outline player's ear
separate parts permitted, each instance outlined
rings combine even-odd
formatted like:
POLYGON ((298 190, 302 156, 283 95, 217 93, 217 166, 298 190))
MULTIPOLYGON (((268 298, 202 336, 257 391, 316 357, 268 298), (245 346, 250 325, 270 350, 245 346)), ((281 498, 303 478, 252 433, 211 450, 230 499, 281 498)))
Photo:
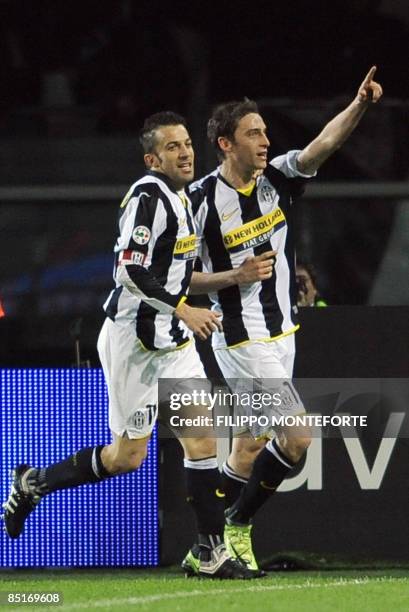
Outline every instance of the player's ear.
POLYGON ((230 152, 232 147, 232 144, 230 140, 225 137, 221 137, 223 136, 219 137, 218 138, 218 144, 220 148, 223 153, 230 152))
POLYGON ((144 161, 147 168, 149 169, 153 168, 158 167, 158 160, 156 156, 152 153, 146 153, 144 156, 144 161))

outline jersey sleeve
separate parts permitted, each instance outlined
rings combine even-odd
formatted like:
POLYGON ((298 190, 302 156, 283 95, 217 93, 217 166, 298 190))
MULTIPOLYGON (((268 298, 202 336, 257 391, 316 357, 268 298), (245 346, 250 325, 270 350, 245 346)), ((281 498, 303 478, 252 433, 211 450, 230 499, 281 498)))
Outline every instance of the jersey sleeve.
POLYGON ((290 150, 286 154, 278 156, 272 159, 269 163, 278 170, 282 172, 287 178, 303 178, 307 179, 316 176, 317 172, 315 172, 312 174, 305 174, 300 172, 297 168, 297 158, 301 150, 290 150))
POLYGON ((118 264, 116 270, 116 281, 127 289, 133 294, 163 314, 172 314, 177 306, 184 300, 184 296, 170 294, 150 271, 152 255, 156 242, 166 229, 166 213, 163 202, 157 195, 143 192, 129 198, 126 203, 126 209, 120 218, 120 234, 115 250, 118 255, 118 264))

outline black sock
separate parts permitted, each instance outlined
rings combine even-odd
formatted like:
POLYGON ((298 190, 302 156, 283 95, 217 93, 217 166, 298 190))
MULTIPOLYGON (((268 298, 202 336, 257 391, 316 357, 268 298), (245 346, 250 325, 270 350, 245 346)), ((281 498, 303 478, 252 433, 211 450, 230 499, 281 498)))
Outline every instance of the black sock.
POLYGON ((37 479, 47 493, 62 489, 76 487, 83 484, 100 482, 102 480, 111 476, 102 464, 101 455, 101 451, 105 446, 101 445, 96 447, 90 447, 82 449, 60 462, 38 470, 37 479))
POLYGON ((230 508, 238 499, 240 495, 242 490, 247 483, 247 479, 243 477, 238 475, 229 465, 226 461, 223 465, 221 475, 221 484, 222 490, 225 495, 225 508, 230 508))
POLYGON ((248 524, 256 512, 274 492, 294 466, 294 465, 282 452, 275 439, 268 443, 264 449, 259 454, 255 460, 252 473, 247 484, 243 489, 238 500, 233 506, 229 514, 229 518, 238 523, 248 524))
POLYGON ((202 540, 209 536, 223 536, 224 526, 224 495, 221 491, 220 473, 217 465, 217 461, 215 457, 205 458, 206 459, 194 460, 184 459, 187 488, 187 500, 191 505, 196 517, 197 527, 199 535, 202 540))

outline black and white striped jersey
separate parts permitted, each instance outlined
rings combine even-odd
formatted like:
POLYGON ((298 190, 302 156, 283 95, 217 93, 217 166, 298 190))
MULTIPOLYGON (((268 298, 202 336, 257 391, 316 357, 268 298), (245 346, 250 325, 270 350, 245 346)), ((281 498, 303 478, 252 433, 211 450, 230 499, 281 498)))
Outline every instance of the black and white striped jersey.
POLYGON ((292 151, 273 159, 258 179, 251 193, 237 190, 227 183, 218 170, 191 185, 190 189, 204 272, 220 272, 238 267, 249 257, 273 249, 277 252, 272 278, 257 283, 226 288, 210 295, 215 310, 223 313, 223 332, 213 332, 213 348, 233 347, 252 341, 270 341, 293 332, 298 328, 297 320, 296 293, 294 262, 295 258, 291 222, 291 201, 301 190, 303 179, 309 177, 300 173, 296 167, 296 157, 300 151, 292 151))
POLYGON ((179 302, 185 298, 191 278, 194 260, 197 254, 197 242, 192 214, 191 203, 185 192, 176 192, 165 175, 150 172, 132 185, 119 208, 119 235, 115 246, 114 279, 116 285, 104 305, 107 316, 119 324, 134 321, 136 335, 145 349, 151 350, 177 348, 187 343, 193 335, 186 326, 172 314, 179 302))

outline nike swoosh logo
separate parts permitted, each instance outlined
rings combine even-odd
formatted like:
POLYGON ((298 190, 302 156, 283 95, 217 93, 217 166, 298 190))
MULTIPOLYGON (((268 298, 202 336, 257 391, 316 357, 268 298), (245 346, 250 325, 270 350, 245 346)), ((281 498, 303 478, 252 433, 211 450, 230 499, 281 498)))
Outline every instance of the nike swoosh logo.
POLYGON ((222 213, 222 215, 221 217, 222 221, 226 221, 229 220, 238 209, 236 207, 233 211, 226 213, 222 213))
POLYGON ((216 496, 220 498, 224 498, 225 497, 225 493, 224 493, 218 489, 216 489, 215 492, 216 496))
POLYGON ((275 491, 276 489, 276 487, 272 487, 267 485, 264 481, 261 481, 260 484, 261 487, 267 490, 275 491))

